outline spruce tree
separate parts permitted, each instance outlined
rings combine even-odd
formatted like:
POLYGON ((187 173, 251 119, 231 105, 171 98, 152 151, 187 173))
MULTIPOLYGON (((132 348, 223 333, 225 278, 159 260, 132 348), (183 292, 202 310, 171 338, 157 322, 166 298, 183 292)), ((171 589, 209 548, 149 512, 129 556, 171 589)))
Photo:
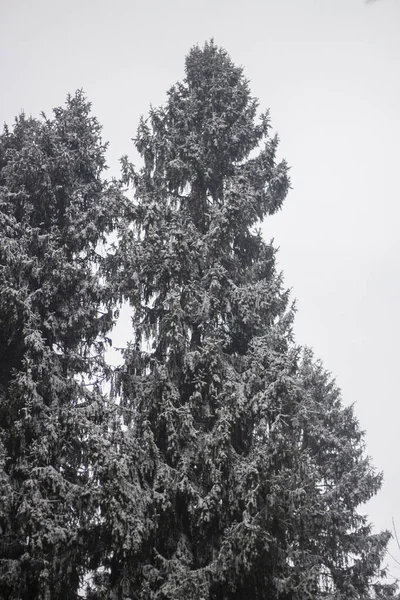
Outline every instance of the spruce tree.
POLYGON ((21 114, 12 128, 5 127, 0 139, 0 570, 0 597, 9 600, 76 599, 84 575, 96 561, 100 496, 98 481, 100 470, 105 477, 108 436, 107 408, 102 391, 102 381, 107 374, 103 358, 106 336, 113 322, 112 310, 108 307, 108 291, 98 274, 103 258, 99 247, 113 227, 113 189, 102 178, 105 165, 105 146, 101 139, 101 128, 90 112, 90 106, 81 91, 68 98, 65 107, 55 109, 52 118, 35 119, 21 114))
POLYGON ((278 138, 271 135, 268 112, 257 116, 258 107, 241 68, 235 67, 227 53, 210 42, 202 48, 194 47, 186 58, 186 77, 169 90, 166 103, 140 122, 135 143, 144 165, 137 170, 125 157, 123 164, 125 182, 133 183, 135 193, 119 233, 119 246, 111 261, 114 290, 132 306, 134 335, 117 378, 120 402, 131 443, 129 483, 134 511, 120 512, 120 529, 110 529, 109 562, 103 586, 94 597, 170 600, 247 600, 364 597, 369 593, 388 540, 388 533, 375 534, 358 508, 379 489, 381 482, 365 455, 364 438, 352 409, 342 404, 339 390, 309 351, 302 352, 292 340, 293 309, 276 266, 276 251, 256 227, 280 209, 289 189, 288 166, 276 158, 278 138))

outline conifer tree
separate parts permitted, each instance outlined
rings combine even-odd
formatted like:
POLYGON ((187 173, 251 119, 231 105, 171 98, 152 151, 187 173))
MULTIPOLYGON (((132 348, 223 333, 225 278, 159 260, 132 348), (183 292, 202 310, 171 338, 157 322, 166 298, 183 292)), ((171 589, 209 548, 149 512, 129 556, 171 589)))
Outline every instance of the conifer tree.
POLYGON ((186 58, 186 77, 169 90, 166 103, 140 122, 135 143, 144 165, 136 170, 125 157, 123 164, 125 182, 133 182, 135 195, 119 233, 119 246, 111 262, 115 290, 130 303, 133 313, 134 338, 125 353, 125 359, 117 380, 121 406, 131 439, 130 484, 133 511, 120 512, 120 528, 110 529, 108 575, 92 598, 133 598, 141 600, 247 600, 364 597, 369 593, 387 543, 388 533, 375 534, 357 508, 379 489, 381 481, 365 456, 364 439, 352 409, 343 406, 338 389, 309 351, 301 353, 292 340, 293 309, 277 269, 273 244, 265 242, 257 226, 280 209, 289 189, 288 166, 276 159, 278 137, 271 136, 268 112, 257 116, 257 106, 241 68, 235 67, 227 53, 210 42, 202 48, 194 47, 186 58))
MULTIPOLYGON (((5 127, 0 139, 0 596, 8 600, 76 599, 83 577, 95 559, 99 507, 98 465, 107 454, 108 425, 101 385, 106 373, 103 353, 107 334, 113 322, 112 310, 107 307, 107 289, 97 273, 103 259, 98 249, 113 226, 112 187, 103 181, 105 147, 98 122, 90 114, 90 106, 81 91, 68 99, 65 107, 55 109, 53 117, 37 119, 19 116, 12 129, 5 127)), ((101 467, 103 474, 108 468, 106 464, 101 467)))

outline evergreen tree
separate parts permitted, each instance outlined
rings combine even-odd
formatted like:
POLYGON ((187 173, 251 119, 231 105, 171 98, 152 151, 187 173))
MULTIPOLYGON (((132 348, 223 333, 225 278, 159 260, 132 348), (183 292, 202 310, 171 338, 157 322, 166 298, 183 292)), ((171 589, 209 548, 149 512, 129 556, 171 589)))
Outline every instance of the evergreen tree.
POLYGON ((99 124, 90 114, 90 105, 78 91, 63 107, 55 109, 53 118, 33 119, 20 115, 11 130, 6 127, 0 138, 0 509, 0 598, 13 600, 76 598, 82 578, 96 558, 99 496, 98 475, 100 458, 107 455, 108 426, 106 406, 101 390, 102 382, 106 374, 103 351, 113 319, 112 311, 107 306, 107 290, 98 273, 102 260, 99 246, 113 227, 113 188, 102 180, 105 146, 101 141, 99 124))
MULTIPOLYGON (((110 559, 103 585, 92 598, 133 598, 143 600, 233 600, 298 599, 322 597, 361 598, 369 593, 388 540, 388 533, 373 535, 366 519, 356 510, 379 489, 381 481, 364 454, 364 439, 352 409, 342 406, 339 390, 309 352, 302 353, 292 341, 293 311, 275 264, 275 248, 263 240, 257 225, 280 209, 289 189, 288 166, 276 159, 278 137, 271 137, 268 112, 257 118, 257 106, 241 68, 235 67, 227 53, 210 42, 202 48, 194 47, 186 58, 186 79, 171 88, 165 106, 150 111, 149 118, 140 122, 135 143, 144 163, 138 171, 124 158, 124 181, 134 183, 135 195, 120 229, 119 248, 111 260, 114 289, 132 304, 134 335, 116 382, 132 448, 128 457, 132 510, 119 512, 119 526, 109 527, 108 550, 110 559)), ((112 523, 111 511, 103 512, 104 524, 112 523)))

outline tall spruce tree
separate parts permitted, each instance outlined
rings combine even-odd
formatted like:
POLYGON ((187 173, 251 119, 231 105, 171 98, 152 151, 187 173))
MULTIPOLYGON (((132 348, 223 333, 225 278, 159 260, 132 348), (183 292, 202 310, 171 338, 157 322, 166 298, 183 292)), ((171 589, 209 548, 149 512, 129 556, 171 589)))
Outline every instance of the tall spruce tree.
POLYGON ((186 58, 186 78, 169 89, 167 102, 140 122, 135 145, 145 164, 137 171, 125 158, 123 164, 125 181, 134 183, 135 195, 120 231, 119 248, 112 260, 114 287, 132 306, 134 335, 118 377, 121 406, 132 441, 129 474, 133 512, 120 513, 120 526, 110 538, 107 584, 94 597, 170 600, 247 600, 364 597, 369 593, 388 540, 388 533, 372 534, 370 525, 357 509, 379 489, 381 481, 364 454, 364 438, 351 408, 342 405, 339 391, 309 351, 301 352, 292 341, 293 310, 276 267, 274 249, 256 228, 261 220, 279 210, 289 189, 288 166, 276 159, 278 137, 271 137, 268 112, 257 117, 257 102, 251 95, 241 68, 235 67, 227 53, 210 42, 202 48, 194 47, 186 58))
POLYGON ((103 260, 97 248, 112 228, 114 207, 112 188, 102 180, 105 161, 100 125, 90 114, 90 105, 80 91, 68 99, 65 107, 55 109, 53 117, 38 119, 19 116, 12 130, 6 127, 0 138, 0 598, 10 600, 48 600, 76 598, 84 575, 96 562, 100 498, 99 477, 106 477, 108 459, 109 427, 101 384, 106 372, 103 354, 107 334, 113 322, 112 311, 107 306, 107 289, 97 274, 103 260))

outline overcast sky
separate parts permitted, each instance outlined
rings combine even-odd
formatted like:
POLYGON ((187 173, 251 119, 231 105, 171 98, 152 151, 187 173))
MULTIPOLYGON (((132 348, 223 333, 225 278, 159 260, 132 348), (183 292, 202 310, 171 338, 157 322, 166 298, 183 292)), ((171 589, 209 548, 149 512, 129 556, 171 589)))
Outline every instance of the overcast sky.
MULTIPOLYGON (((400 141, 400 0, 379 0, 368 4, 361 0, 68 0, 0 0, 0 121, 10 123, 21 110, 35 116, 63 103, 67 94, 83 87, 93 106, 93 111, 104 127, 104 138, 110 141, 109 158, 110 174, 118 176, 118 159, 124 152, 133 156, 132 141, 140 114, 147 114, 149 106, 164 103, 166 89, 183 77, 184 57, 192 46, 214 37, 216 43, 227 49, 235 63, 243 66, 262 109, 270 108, 272 125, 281 138, 280 153, 291 166, 292 190, 281 212, 264 223, 265 236, 281 248, 277 259, 299 308, 295 328, 297 342, 311 346, 338 381, 345 403, 356 403, 356 412, 367 435, 367 449, 378 469, 385 471, 385 485, 366 509, 377 528, 391 528, 392 516, 400 529, 399 433, 400 429, 400 359, 398 347, 400 335, 399 147, 400 141)), ((400 576, 400 568, 392 567, 392 573, 400 576)))

